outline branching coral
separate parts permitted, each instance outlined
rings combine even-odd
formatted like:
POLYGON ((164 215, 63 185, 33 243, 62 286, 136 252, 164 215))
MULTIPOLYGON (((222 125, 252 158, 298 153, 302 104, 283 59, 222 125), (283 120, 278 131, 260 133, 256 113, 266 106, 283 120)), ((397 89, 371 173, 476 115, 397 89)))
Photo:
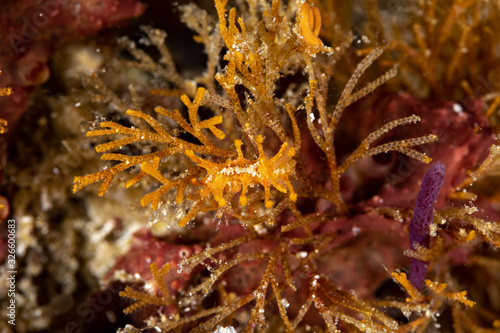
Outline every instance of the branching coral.
POLYGON ((474 201, 477 197, 472 193, 466 192, 466 189, 476 183, 488 177, 494 177, 500 175, 499 169, 500 157, 500 145, 492 145, 490 148, 490 152, 488 156, 479 167, 469 172, 468 177, 464 180, 456 187, 455 191, 452 195, 453 197, 465 199, 471 199, 474 201))
MULTIPOLYGON (((237 160, 230 160, 222 164, 213 163, 196 156, 192 150, 187 150, 185 153, 193 162, 207 170, 207 175, 196 185, 200 185, 210 192, 221 208, 227 204, 223 196, 223 192, 227 186, 229 193, 242 191, 239 200, 239 205, 246 206, 248 201, 246 193, 249 186, 253 187, 258 184, 262 185, 265 191, 264 195, 266 208, 272 208, 274 203, 269 200, 271 186, 273 186, 281 192, 287 193, 287 188, 290 193, 288 198, 294 203, 297 198, 289 179, 290 175, 294 170, 295 162, 292 158, 296 155, 294 148, 288 148, 288 143, 286 142, 282 145, 278 153, 270 159, 265 155, 262 145, 264 138, 260 135, 256 138, 259 154, 259 158, 254 161, 249 161, 245 159, 241 150, 242 140, 235 140, 234 142, 238 155, 237 160)), ((202 191, 202 195, 206 194, 202 191)))
MULTIPOLYGON (((159 121, 139 111, 128 110, 126 114, 144 119, 155 132, 134 128, 128 128, 113 122, 102 122, 100 126, 108 129, 89 131, 86 136, 97 136, 121 134, 126 137, 96 146, 96 152, 104 152, 142 141, 149 141, 155 146, 167 147, 139 157, 115 153, 105 153, 101 160, 120 161, 117 165, 99 172, 75 178, 74 193, 95 182, 103 181, 97 194, 102 195, 106 192, 115 176, 127 169, 140 165, 140 172, 125 185, 131 187, 148 174, 163 184, 159 189, 145 196, 141 202, 144 206, 151 202, 155 210, 158 206, 161 196, 177 188, 176 203, 182 203, 186 187, 201 186, 205 188, 187 197, 194 203, 190 211, 179 223, 182 227, 199 213, 226 207, 236 192, 243 191, 238 202, 243 206, 249 203, 246 194, 247 188, 258 184, 263 185, 265 208, 273 208, 271 198, 277 196, 270 191, 271 185, 279 191, 288 193, 291 202, 296 201, 297 195, 290 181, 293 176, 300 183, 297 188, 312 187, 313 196, 323 195, 337 205, 340 211, 345 211, 346 207, 341 196, 339 179, 344 171, 359 159, 389 151, 397 151, 426 163, 431 159, 411 147, 436 141, 436 136, 432 135, 383 144, 370 149, 371 144, 395 127, 419 121, 417 116, 394 120, 368 136, 354 152, 339 166, 335 152, 334 135, 342 112, 346 107, 369 93, 396 74, 395 68, 353 94, 352 92, 363 72, 382 53, 382 49, 375 50, 361 62, 345 88, 332 114, 328 113, 326 89, 318 89, 317 73, 321 65, 312 61, 318 51, 332 51, 328 47, 311 45, 308 37, 297 41, 292 38, 294 26, 279 13, 279 2, 274 1, 272 7, 264 10, 264 26, 248 31, 241 17, 238 21, 240 29, 236 27, 236 12, 234 8, 230 11, 228 26, 225 20, 225 2, 216 1, 216 5, 219 17, 221 36, 227 48, 224 58, 229 62, 224 73, 218 73, 214 76, 227 93, 228 100, 211 92, 205 93, 205 88, 199 87, 193 102, 185 94, 180 98, 188 110, 189 124, 182 116, 179 110, 168 111, 160 107, 155 108, 156 113, 172 119, 186 132, 198 140, 201 144, 195 144, 169 133, 159 121), (327 193, 307 180, 307 176, 295 171, 296 160, 292 159, 301 146, 301 137, 295 114, 297 109, 305 106, 307 114, 307 124, 313 138, 325 154, 328 160, 333 187, 331 192, 327 193), (251 147, 258 147, 259 158, 253 162, 245 161, 241 149, 243 141, 235 139, 236 154, 215 144, 201 130, 208 129, 219 139, 224 139, 225 134, 215 126, 224 122, 220 115, 203 121, 198 121, 199 108, 208 102, 212 102, 229 109, 243 130, 243 139, 251 147), (303 106, 297 106, 274 99, 274 87, 281 73, 289 66, 290 59, 302 60, 309 75, 309 90, 303 106), (188 167, 181 179, 171 180, 161 174, 160 161, 176 154, 185 154, 198 166, 188 167), (282 143, 280 151, 269 161, 261 145, 265 137, 273 136, 272 131, 282 143), (283 114, 287 114, 293 126, 293 138, 288 134, 282 124, 283 114), (224 163, 213 163, 198 157, 195 153, 223 159, 224 163), (241 85, 247 90, 244 104, 235 89, 241 85), (315 124, 313 108, 317 108, 321 123, 315 124), (270 128, 271 133, 257 132, 258 128, 270 128), (201 167, 206 170, 206 175, 200 180, 201 167)), ((327 85, 333 73, 319 78, 320 87, 327 85)), ((314 16, 317 9, 303 9, 314 16)), ((306 14, 299 12, 299 26, 306 14)), ((150 62, 141 53, 138 60, 150 62)), ((297 29, 299 36, 304 33, 302 29, 297 29)))
MULTIPOLYGON (((168 264, 159 270, 156 264, 150 266, 154 283, 148 282, 143 292, 126 287, 119 295, 138 301, 124 311, 130 313, 147 305, 158 306, 160 315, 149 317, 147 325, 166 331, 181 329, 207 333, 224 324, 236 325, 243 332, 266 331, 277 322, 284 331, 293 332, 311 323, 325 327, 328 331, 397 332, 423 331, 448 301, 452 301, 456 319, 465 316, 463 306, 472 307, 474 302, 466 298, 466 291, 455 292, 457 283, 444 269, 452 251, 479 238, 498 247, 498 224, 473 215, 477 211, 469 206, 434 210, 434 203, 444 182, 444 167, 440 164, 433 166, 423 181, 408 232, 406 225, 394 220, 412 216, 412 209, 384 207, 375 212, 366 207, 351 206, 342 193, 342 177, 359 161, 384 153, 391 153, 423 163, 429 163, 431 158, 415 147, 438 141, 435 134, 425 134, 410 138, 386 138, 400 127, 420 122, 422 117, 416 115, 394 118, 369 134, 351 150, 341 154, 338 147, 344 143, 339 131, 343 111, 397 75, 396 65, 361 88, 356 88, 364 73, 383 53, 382 48, 372 48, 357 66, 336 101, 332 103, 332 87, 336 82, 334 66, 345 46, 327 45, 319 38, 322 19, 319 7, 304 1, 284 5, 280 0, 239 3, 240 17, 235 7, 226 11, 227 0, 214 0, 219 24, 204 11, 194 5, 182 6, 184 20, 197 34, 194 39, 206 46, 208 71, 193 79, 186 79, 176 70, 170 53, 163 43, 166 34, 146 27, 147 42, 158 49, 159 61, 125 39, 126 48, 135 60, 125 61, 126 65, 161 78, 163 87, 148 89, 152 95, 179 96, 184 107, 172 110, 157 106, 154 114, 133 110, 94 75, 87 80, 95 86, 94 96, 122 111, 118 120, 104 121, 87 133, 88 137, 114 137, 110 141, 98 144, 95 148, 102 160, 117 163, 103 170, 74 178, 74 193, 101 180, 98 196, 105 195, 113 181, 128 169, 132 175, 124 183, 126 187, 149 188, 148 180, 159 186, 142 197, 141 206, 151 205, 154 210, 175 205, 182 207, 182 214, 170 218, 167 223, 185 226, 194 219, 207 225, 211 219, 224 219, 228 233, 215 240, 203 240, 204 250, 183 260, 179 272, 193 273, 196 267, 206 266, 205 275, 198 275, 186 284, 170 292, 162 279, 169 269, 168 264), (356 295, 336 284, 334 275, 321 260, 334 260, 348 243, 385 237, 383 225, 403 239, 406 247, 409 239, 412 249, 404 253, 412 259, 409 281, 405 273, 390 274, 410 296, 399 300, 380 300, 356 295), (324 165, 319 179, 307 168, 312 159, 301 155, 308 149, 318 151, 317 164, 324 165), (390 215, 391 219, 378 216, 375 225, 360 224, 374 232, 356 238, 361 229, 353 222, 370 220, 378 214, 390 215), (238 290, 232 289, 231 279, 241 273, 248 284, 238 290), (398 320, 383 312, 396 309, 401 311, 410 322, 398 320), (416 264, 428 261, 415 276, 416 264), (336 224, 340 219, 347 225, 340 227, 336 224), (432 315, 418 317, 426 311, 432 315), (420 290, 424 282, 428 289, 420 290), (314 209, 307 207, 313 201, 314 209)), ((480 178, 496 158, 493 153, 471 178, 480 178)), ((395 260, 387 269, 393 271, 405 262, 395 260)), ((131 87, 132 102, 135 90, 131 87)))
POLYGON ((126 313, 131 313, 145 306, 150 305, 156 305, 158 306, 170 304, 174 301, 173 300, 163 280, 164 276, 170 269, 170 265, 166 264, 159 270, 155 263, 150 264, 150 268, 153 278, 161 293, 163 297, 152 296, 146 293, 137 292, 132 290, 131 288, 127 286, 124 291, 120 291, 120 296, 131 298, 137 300, 137 302, 128 307, 123 311, 126 313))

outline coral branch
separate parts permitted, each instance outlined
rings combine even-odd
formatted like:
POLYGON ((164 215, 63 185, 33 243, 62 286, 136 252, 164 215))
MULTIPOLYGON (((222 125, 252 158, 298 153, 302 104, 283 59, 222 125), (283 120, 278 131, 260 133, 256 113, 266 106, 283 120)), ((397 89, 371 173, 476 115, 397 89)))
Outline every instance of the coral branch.
POLYGON ((134 291, 128 286, 124 289, 126 290, 118 292, 120 296, 130 298, 136 300, 137 302, 128 307, 124 309, 124 313, 128 314, 133 312, 145 306, 150 305, 154 305, 161 306, 173 303, 173 299, 163 281, 164 276, 170 269, 170 265, 166 264, 159 270, 156 265, 156 263, 151 263, 150 268, 154 281, 158 287, 160 292, 162 296, 159 297, 154 294, 143 292, 134 291))

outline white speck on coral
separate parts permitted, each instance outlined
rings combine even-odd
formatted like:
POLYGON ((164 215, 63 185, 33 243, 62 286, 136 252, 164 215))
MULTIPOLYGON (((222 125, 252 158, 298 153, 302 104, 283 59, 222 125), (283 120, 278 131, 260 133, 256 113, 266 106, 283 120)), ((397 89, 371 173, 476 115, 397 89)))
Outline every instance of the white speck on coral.
POLYGON ((361 228, 360 228, 356 226, 355 225, 352 229, 353 234, 356 236, 361 232, 361 228))
POLYGON ((362 37, 361 35, 361 39, 365 44, 369 44, 371 42, 369 38, 365 35, 363 35, 362 37))
POLYGON ((215 333, 237 333, 237 332, 234 327, 230 326, 227 327, 217 326, 216 330, 212 332, 215 333))
POLYGON ((306 258, 308 255, 308 253, 304 251, 302 251, 297 254, 300 258, 306 258))
POLYGON ((454 103, 452 107, 452 110, 460 116, 463 116, 463 108, 460 104, 456 103, 454 103))

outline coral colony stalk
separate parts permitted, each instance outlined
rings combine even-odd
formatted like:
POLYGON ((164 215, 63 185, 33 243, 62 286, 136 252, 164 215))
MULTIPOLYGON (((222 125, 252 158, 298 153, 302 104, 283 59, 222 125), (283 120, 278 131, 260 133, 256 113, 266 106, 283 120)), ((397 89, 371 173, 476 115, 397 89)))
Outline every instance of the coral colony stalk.
MULTIPOLYGON (((410 223, 409 229, 410 237, 410 242, 412 250, 416 250, 416 247, 429 247, 429 238, 430 226, 434 219, 434 206, 444 182, 445 172, 444 165, 439 162, 431 166, 431 167, 426 173, 422 181, 421 189, 418 194, 414 210, 414 215, 410 223)), ((414 287, 418 289, 422 288, 427 271, 428 262, 423 261, 415 258, 411 258, 411 263, 409 276, 409 280, 414 287)))

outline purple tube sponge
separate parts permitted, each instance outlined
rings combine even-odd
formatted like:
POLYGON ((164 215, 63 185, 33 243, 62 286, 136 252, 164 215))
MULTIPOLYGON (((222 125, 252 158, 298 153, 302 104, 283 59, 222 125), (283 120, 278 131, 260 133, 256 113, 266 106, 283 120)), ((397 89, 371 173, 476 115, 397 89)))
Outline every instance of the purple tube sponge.
MULTIPOLYGON (((416 250, 413 245, 415 242, 424 247, 429 247, 429 238, 430 226, 433 221, 433 216, 434 206, 444 182, 445 174, 445 169, 443 164, 439 162, 431 166, 431 167, 425 174, 417 198, 414 210, 414 215, 409 227, 410 239, 410 243, 412 250, 416 250)), ((416 288, 421 290, 426 276, 428 263, 424 261, 413 258, 411 258, 411 263, 409 277, 409 282, 416 288)))

